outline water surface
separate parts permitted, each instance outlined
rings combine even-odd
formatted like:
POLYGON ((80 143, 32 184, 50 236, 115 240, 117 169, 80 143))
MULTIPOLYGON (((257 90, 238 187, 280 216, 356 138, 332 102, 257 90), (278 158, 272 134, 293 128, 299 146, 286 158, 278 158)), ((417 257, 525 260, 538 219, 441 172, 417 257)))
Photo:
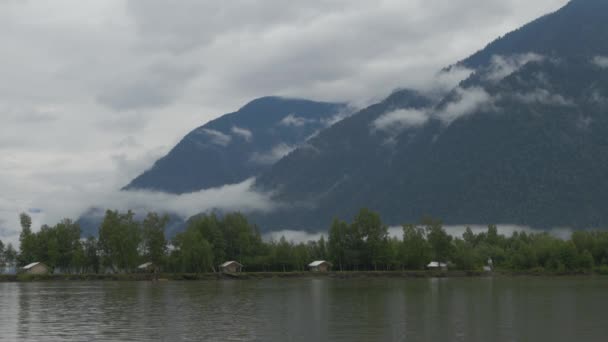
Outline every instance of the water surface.
POLYGON ((290 341, 587 341, 608 341, 608 278, 523 278, 388 279, 287 279, 205 281, 195 282, 68 282, 0 283, 0 340, 13 341, 290 341))

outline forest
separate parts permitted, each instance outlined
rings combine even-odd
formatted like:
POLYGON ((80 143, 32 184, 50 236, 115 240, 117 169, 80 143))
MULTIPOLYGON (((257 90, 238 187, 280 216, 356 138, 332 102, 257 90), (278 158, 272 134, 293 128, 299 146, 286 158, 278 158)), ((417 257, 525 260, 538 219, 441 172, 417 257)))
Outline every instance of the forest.
POLYGON ((509 236, 499 234, 496 225, 489 225, 487 231, 476 234, 468 227, 462 236, 454 237, 445 230, 440 219, 426 218, 415 224, 404 224, 402 238, 391 237, 379 214, 362 208, 350 222, 335 219, 328 228, 327 238, 301 243, 290 242, 283 237, 277 241, 264 241, 258 227, 252 224, 241 213, 230 213, 221 217, 216 215, 201 215, 189 221, 186 230, 169 239, 164 236, 169 218, 152 212, 138 222, 133 212, 107 211, 98 231, 98 237, 81 238, 80 226, 72 220, 65 219, 53 226, 44 225, 36 232, 32 231, 32 219, 26 214, 20 214, 21 229, 19 250, 0 241, 0 266, 15 264, 19 267, 40 260, 58 273, 133 273, 139 264, 151 261, 165 273, 197 273, 218 272, 218 265, 228 260, 236 260, 243 264, 246 272, 284 272, 305 271, 312 260, 327 260, 333 263, 333 271, 386 271, 423 270, 430 261, 446 262, 451 270, 481 270, 488 259, 492 259, 495 270, 565 273, 608 273, 608 231, 576 231, 566 240, 555 237, 546 232, 531 233, 516 232, 509 236))

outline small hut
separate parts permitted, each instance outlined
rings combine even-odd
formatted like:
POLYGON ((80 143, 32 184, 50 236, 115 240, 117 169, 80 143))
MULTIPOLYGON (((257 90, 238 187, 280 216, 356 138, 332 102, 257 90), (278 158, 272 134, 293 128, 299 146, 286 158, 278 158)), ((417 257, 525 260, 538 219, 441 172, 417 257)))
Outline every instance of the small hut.
POLYGON ((137 267, 137 271, 143 273, 155 273, 157 269, 156 265, 154 263, 150 262, 145 262, 147 263, 142 264, 137 267))
POLYGON ((225 262, 219 266, 221 272, 226 273, 237 273, 242 271, 243 265, 236 261, 228 261, 226 262, 225 262))
POLYGON ((324 260, 319 260, 313 262, 308 265, 310 271, 315 272, 327 272, 331 269, 332 265, 332 264, 324 260))
POLYGON ((442 270, 444 271, 448 269, 448 267, 447 263, 438 262, 436 261, 432 261, 425 267, 430 270, 442 270))
POLYGON ((22 272, 26 274, 49 274, 50 270, 48 266, 47 266, 43 263, 39 262, 35 262, 27 265, 22 268, 22 272))

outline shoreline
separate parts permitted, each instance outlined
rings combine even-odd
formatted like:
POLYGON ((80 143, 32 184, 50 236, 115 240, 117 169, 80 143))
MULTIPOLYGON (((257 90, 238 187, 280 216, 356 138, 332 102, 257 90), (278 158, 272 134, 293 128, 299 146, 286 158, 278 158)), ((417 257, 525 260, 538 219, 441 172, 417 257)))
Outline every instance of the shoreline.
MULTIPOLYGON (((485 278, 508 277, 584 277, 603 276, 598 272, 566 272, 530 271, 497 271, 489 273, 480 271, 334 271, 326 273, 306 272, 245 272, 236 274, 206 273, 191 274, 187 273, 159 273, 156 281, 172 281, 237 280, 284 279, 327 278, 337 279, 386 278, 418 279, 423 278, 485 278)), ((141 273, 126 273, 124 274, 61 274, 39 275, 22 274, 14 275, 0 275, 0 283, 5 282, 59 282, 82 281, 154 281, 154 275, 141 273)))

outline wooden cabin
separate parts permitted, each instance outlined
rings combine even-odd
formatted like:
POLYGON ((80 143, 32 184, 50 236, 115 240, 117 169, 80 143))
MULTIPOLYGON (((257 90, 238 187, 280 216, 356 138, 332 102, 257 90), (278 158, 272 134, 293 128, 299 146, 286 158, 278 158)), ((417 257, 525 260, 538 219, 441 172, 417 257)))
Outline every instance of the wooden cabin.
POLYGON ((314 261, 308 265, 310 271, 315 272, 327 272, 331 270, 332 264, 324 260, 317 260, 319 261, 314 261))
POLYGON ((221 272, 226 273, 237 273, 242 271, 243 265, 236 261, 227 261, 219 266, 221 272))
POLYGON ((34 274, 38 275, 43 274, 49 274, 50 270, 48 266, 43 263, 39 262, 35 262, 27 265, 22 268, 22 272, 26 274, 34 274))

